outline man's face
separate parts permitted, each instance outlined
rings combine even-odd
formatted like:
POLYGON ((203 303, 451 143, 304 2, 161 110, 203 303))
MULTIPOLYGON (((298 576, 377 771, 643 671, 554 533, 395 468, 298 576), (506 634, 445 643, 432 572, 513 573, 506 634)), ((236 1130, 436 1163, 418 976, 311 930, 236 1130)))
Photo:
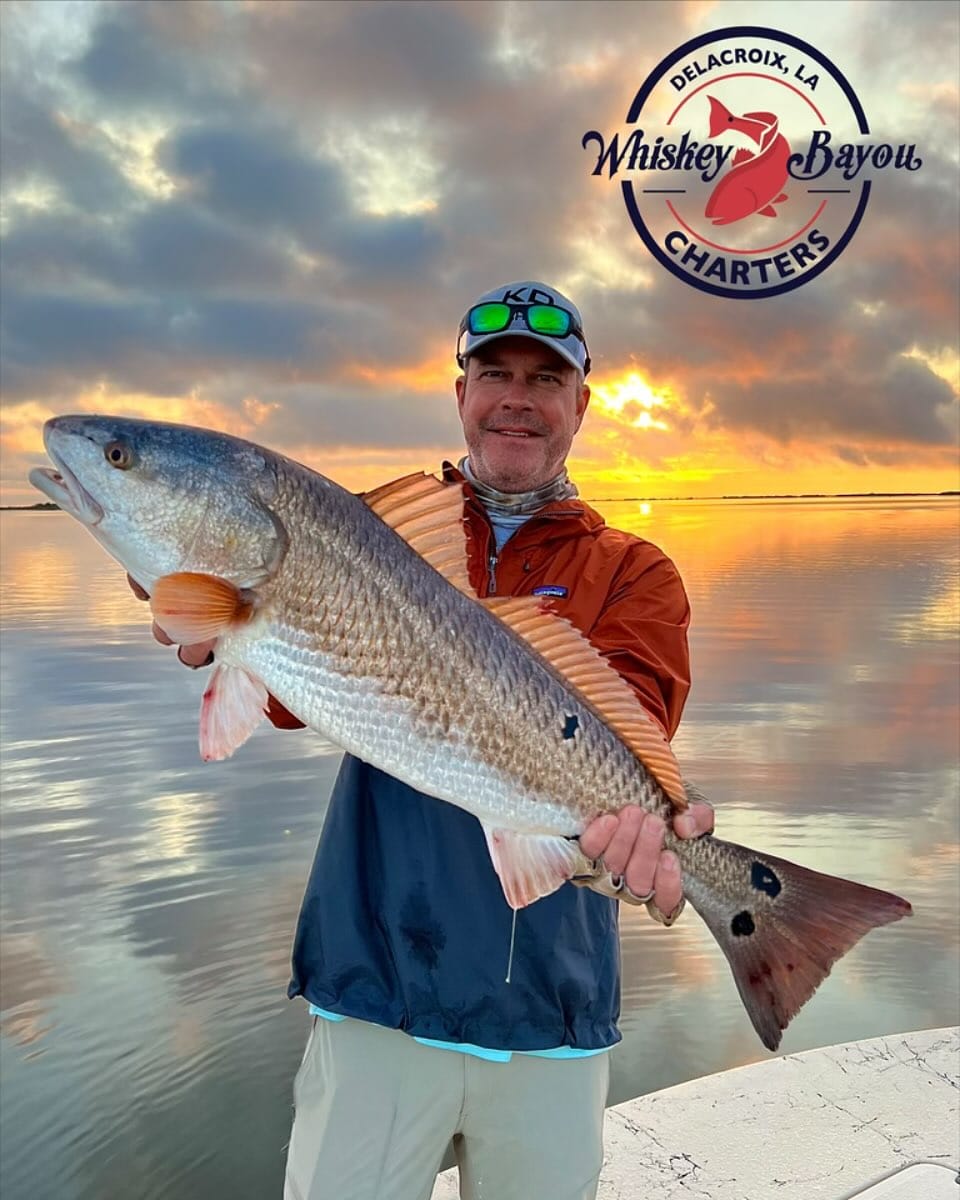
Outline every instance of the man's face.
POLYGON ((500 338, 482 347, 467 359, 466 373, 457 380, 456 392, 471 468, 481 481, 504 492, 522 492, 536 489, 560 473, 589 401, 589 387, 578 383, 578 372, 544 343, 522 336, 500 338))

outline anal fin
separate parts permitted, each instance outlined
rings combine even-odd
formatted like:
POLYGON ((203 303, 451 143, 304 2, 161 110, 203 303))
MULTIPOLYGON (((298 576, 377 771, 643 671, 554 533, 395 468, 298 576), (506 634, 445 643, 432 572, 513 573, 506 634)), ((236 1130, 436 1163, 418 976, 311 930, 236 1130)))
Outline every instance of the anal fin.
POLYGON ((508 829, 494 828, 482 823, 492 861, 501 883, 508 904, 515 910, 523 907, 555 891, 573 875, 583 868, 586 861, 577 841, 560 836, 527 834, 508 829))

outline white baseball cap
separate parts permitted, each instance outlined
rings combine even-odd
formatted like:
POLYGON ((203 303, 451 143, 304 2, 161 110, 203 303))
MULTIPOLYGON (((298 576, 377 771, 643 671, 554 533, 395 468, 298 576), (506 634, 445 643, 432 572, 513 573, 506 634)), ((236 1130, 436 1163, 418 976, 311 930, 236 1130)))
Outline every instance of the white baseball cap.
POLYGON ((570 300, 554 288, 539 281, 521 281, 493 289, 482 296, 471 305, 461 322, 457 342, 457 362, 463 368, 466 358, 482 346, 506 336, 524 336, 547 345, 586 376, 590 369, 590 358, 584 338, 580 312, 570 300))

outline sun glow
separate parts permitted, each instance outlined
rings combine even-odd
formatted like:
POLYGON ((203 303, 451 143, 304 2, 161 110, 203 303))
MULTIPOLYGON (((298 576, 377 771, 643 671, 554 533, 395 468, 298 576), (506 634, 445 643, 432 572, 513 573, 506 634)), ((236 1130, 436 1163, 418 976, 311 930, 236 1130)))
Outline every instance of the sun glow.
POLYGON ((592 388, 592 403, 600 407, 605 413, 614 415, 620 421, 635 428, 668 430, 670 425, 655 415, 655 410, 669 407, 668 394, 663 390, 653 390, 636 371, 608 384, 598 384, 592 388))

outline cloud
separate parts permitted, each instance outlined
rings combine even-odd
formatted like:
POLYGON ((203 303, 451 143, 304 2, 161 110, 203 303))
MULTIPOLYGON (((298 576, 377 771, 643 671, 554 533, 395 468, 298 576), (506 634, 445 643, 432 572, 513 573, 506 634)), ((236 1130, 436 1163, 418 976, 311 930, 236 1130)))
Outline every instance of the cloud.
MULTIPOLYGON (((546 278, 571 292, 584 313, 598 382, 635 372, 669 396, 665 430, 641 430, 594 410, 591 450, 669 465, 691 445, 707 460, 735 441, 759 473, 785 448, 864 471, 902 454, 926 463, 955 437, 957 405, 948 370, 957 328, 956 15, 952 5, 874 5, 868 22, 855 5, 775 6, 786 26, 834 56, 860 91, 876 140, 917 141, 922 171, 878 174, 865 220, 843 257, 813 284, 765 303, 725 301, 698 293, 651 263, 609 181, 592 178, 579 140, 584 130, 618 125, 644 74, 684 37, 730 22, 729 10, 706 4, 165 4, 66 6, 54 23, 40 5, 17 5, 5 15, 3 124, 5 209, 2 385, 10 401, 63 405, 103 383, 109 396, 195 397, 238 415, 246 398, 273 406, 264 435, 278 444, 431 448, 458 440, 449 397, 459 316, 476 295, 514 278, 546 278)), ((768 24, 770 9, 746 3, 736 19, 768 24)))
POLYGON ((346 189, 339 169, 319 159, 308 157, 285 131, 202 126, 191 127, 171 135, 158 149, 158 159, 168 171, 186 181, 191 191, 212 213, 269 231, 279 230, 295 237, 304 247, 319 247, 332 219, 343 213, 346 206, 346 189))
POLYGON ((97 130, 64 112, 46 106, 31 96, 9 86, 3 89, 0 122, 0 145, 3 158, 2 192, 7 201, 29 189, 40 192, 52 190, 59 204, 90 210, 120 206, 130 199, 131 187, 107 157, 105 139, 97 130))
POLYGON ((229 8, 188 0, 169 5, 159 0, 142 0, 136 5, 98 5, 99 19, 93 26, 87 46, 70 66, 70 75, 88 93, 103 103, 136 110, 170 113, 215 107, 227 101, 237 73, 240 50, 233 40, 240 30, 229 8))
POLYGON ((3 316, 3 389, 10 396, 35 397, 46 389, 64 390, 70 379, 90 378, 134 391, 168 395, 235 370, 250 369, 255 377, 269 377, 279 370, 288 376, 313 344, 322 359, 324 316, 320 307, 279 300, 204 299, 193 302, 146 299, 134 306, 121 299, 97 300, 52 294, 7 296, 3 316))
POLYGON ((190 202, 173 199, 131 212, 124 222, 85 215, 68 221, 59 213, 34 212, 16 221, 4 244, 4 268, 9 280, 34 292, 40 287, 56 286, 91 296, 106 286, 144 295, 171 292, 220 293, 228 289, 247 288, 259 293, 282 291, 300 272, 289 253, 250 232, 231 227, 190 202))

